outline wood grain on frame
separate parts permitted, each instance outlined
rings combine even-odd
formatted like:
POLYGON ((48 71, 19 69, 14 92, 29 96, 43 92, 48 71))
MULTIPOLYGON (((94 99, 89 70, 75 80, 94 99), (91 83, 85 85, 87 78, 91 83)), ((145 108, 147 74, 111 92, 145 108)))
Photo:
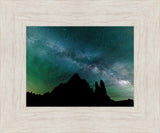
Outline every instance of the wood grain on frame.
POLYGON ((119 133, 160 133, 159 123, 160 125, 160 44, 160 0, 121 0, 117 1, 113 0, 88 1, 84 0, 79 1, 71 0, 45 0, 47 1, 39 0, 1 0, 0 3, 0 132, 5 133, 28 133, 33 132, 37 133, 64 132, 88 133, 92 132, 119 133), (27 108, 26 104, 26 31, 26 26, 134 26, 134 96, 135 104, 134 108, 126 108, 122 107, 118 108, 106 107, 102 107, 98 108, 94 107, 88 107, 48 108, 27 108))

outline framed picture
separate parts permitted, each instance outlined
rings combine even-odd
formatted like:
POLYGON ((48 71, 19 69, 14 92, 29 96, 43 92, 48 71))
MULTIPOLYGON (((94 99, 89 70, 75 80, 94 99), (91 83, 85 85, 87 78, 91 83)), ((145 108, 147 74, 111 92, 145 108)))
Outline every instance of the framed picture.
POLYGON ((134 33, 134 27, 96 27, 79 26, 55 27, 43 27, 29 26, 26 31, 27 63, 27 70, 26 74, 27 78, 26 103, 27 107, 39 106, 43 107, 54 106, 74 106, 72 107, 81 106, 89 106, 87 107, 103 106, 122 107, 120 106, 134 107, 134 84, 133 86, 134 78, 134 43, 133 45, 134 39, 133 37, 134 33))
POLYGON ((112 0, 108 1, 84 1, 64 0, 60 1, 56 0, 19 1, 1 0, 0 3, 0 98, 0 132, 5 133, 28 133, 33 132, 48 133, 52 132, 83 133, 97 132, 112 133, 159 133, 160 115, 160 69, 160 48, 159 44, 160 22, 160 3, 158 0, 132 1, 124 0, 116 1, 112 0))

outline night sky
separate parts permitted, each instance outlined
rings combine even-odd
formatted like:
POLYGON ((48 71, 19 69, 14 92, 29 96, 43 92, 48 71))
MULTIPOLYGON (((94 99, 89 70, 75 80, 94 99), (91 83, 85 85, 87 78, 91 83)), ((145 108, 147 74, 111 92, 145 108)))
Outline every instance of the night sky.
POLYGON ((106 86, 107 92, 112 99, 115 100, 133 99, 134 89, 134 27, 27 27, 26 31, 27 55, 27 91, 32 92, 38 94, 42 94, 49 91, 50 92, 57 86, 61 83, 67 82, 74 73, 78 73, 81 78, 85 79, 89 83, 92 88, 94 88, 95 81, 103 80, 106 86))

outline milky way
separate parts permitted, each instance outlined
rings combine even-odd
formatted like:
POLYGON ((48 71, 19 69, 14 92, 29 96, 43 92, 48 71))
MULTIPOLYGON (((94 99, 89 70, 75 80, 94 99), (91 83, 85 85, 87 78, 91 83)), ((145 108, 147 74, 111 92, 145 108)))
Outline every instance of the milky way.
POLYGON ((99 81, 102 79, 105 83, 107 91, 111 98, 115 100, 121 100, 130 98, 133 99, 134 70, 134 31, 133 27, 27 27, 27 91, 42 94, 49 91, 50 92, 57 86, 61 83, 66 83, 74 73, 78 73, 80 77, 86 79, 90 85, 94 90, 95 81, 99 81))

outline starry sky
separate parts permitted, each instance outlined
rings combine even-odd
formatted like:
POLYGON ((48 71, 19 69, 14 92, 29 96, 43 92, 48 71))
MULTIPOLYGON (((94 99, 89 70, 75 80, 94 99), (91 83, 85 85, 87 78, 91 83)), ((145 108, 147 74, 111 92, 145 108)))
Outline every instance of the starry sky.
POLYGON ((61 83, 67 82, 74 73, 78 73, 81 78, 85 79, 90 85, 93 89, 95 89, 94 85, 96 80, 97 81, 103 80, 106 86, 107 92, 113 100, 124 100, 129 98, 133 100, 134 92, 134 27, 36 27, 28 26, 26 29, 27 65, 27 91, 32 92, 38 94, 42 94, 46 92, 50 92, 57 86, 61 83))

